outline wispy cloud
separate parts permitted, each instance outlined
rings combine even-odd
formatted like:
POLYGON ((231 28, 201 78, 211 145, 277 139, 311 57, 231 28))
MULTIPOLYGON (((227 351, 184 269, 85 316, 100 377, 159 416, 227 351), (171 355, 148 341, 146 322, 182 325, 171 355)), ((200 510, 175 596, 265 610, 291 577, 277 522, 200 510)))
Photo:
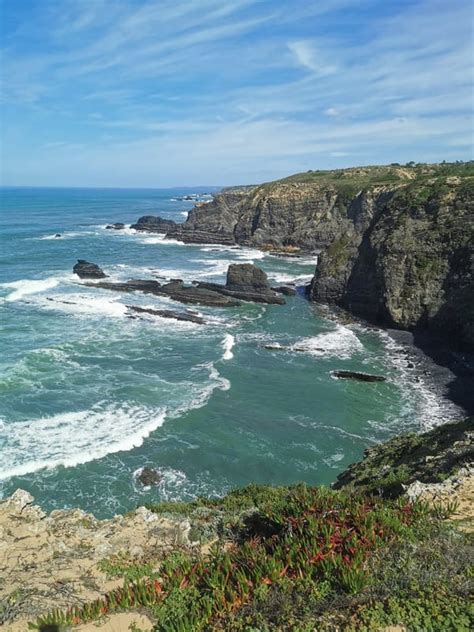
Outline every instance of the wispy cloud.
POLYGON ((317 47, 315 43, 309 40, 299 40, 301 41, 289 42, 288 44, 288 48, 294 55, 299 64, 313 72, 319 76, 324 76, 332 74, 337 71, 337 66, 330 62, 325 56, 321 49, 317 47))
POLYGON ((471 153, 469 130, 472 123, 472 57, 471 4, 466 0, 447 3, 440 0, 414 0, 410 3, 367 1, 355 4, 349 0, 322 0, 311 4, 303 0, 142 0, 72 0, 36 2, 25 0, 20 5, 8 4, 2 56, 3 143, 8 160, 2 178, 10 182, 47 184, 52 172, 64 184, 103 184, 169 185, 179 183, 254 181, 304 169, 364 162, 467 158, 471 153), (31 19, 22 20, 25 10, 31 19))

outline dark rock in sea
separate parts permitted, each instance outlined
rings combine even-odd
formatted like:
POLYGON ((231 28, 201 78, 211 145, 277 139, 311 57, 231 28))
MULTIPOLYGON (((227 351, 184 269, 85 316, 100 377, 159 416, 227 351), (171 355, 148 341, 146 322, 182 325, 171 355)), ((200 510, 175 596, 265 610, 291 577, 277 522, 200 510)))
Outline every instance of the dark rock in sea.
POLYGON ((118 230, 122 230, 125 228, 125 224, 123 223, 114 223, 112 224, 108 224, 106 227, 106 229, 118 230))
POLYGON ((202 289, 206 289, 239 299, 246 301, 271 304, 285 304, 285 299, 272 290, 268 283, 267 275, 264 271, 252 264, 231 264, 228 268, 226 285, 202 282, 197 284, 197 288, 202 289))
POLYGON ((162 482, 163 478, 162 474, 158 470, 154 468, 148 467, 144 467, 140 473, 137 477, 137 481, 141 483, 145 487, 157 486, 162 482))
POLYGON ((73 266, 73 273, 77 274, 80 278, 89 279, 95 279, 106 278, 107 276, 103 271, 97 264, 88 262, 85 260, 79 259, 77 263, 73 266))
POLYGON ((350 379, 359 381, 370 382, 381 382, 386 381, 386 378, 382 376, 374 375, 358 372, 346 370, 336 370, 332 371, 332 375, 337 378, 342 379, 350 379))
POLYGON ((153 216, 144 216, 140 217, 137 223, 131 225, 131 228, 139 231, 157 233, 167 233, 177 228, 178 224, 172 220, 162 218, 158 216, 153 216))
POLYGON ((155 316, 183 321, 192 322, 198 324, 205 324, 205 320, 200 316, 192 312, 187 311, 185 312, 177 312, 170 310, 161 310, 136 306, 127 305, 127 308, 130 312, 138 314, 149 314, 155 316))
POLYGON ((226 287, 237 291, 256 290, 260 290, 264 291, 269 289, 268 279, 265 272, 253 264, 230 264, 227 273, 226 287))
POLYGON ((274 292, 280 293, 287 296, 293 296, 297 294, 297 290, 295 288, 288 286, 281 286, 277 287, 271 287, 274 292))
POLYGON ((145 293, 163 296, 167 296, 181 303, 201 305, 213 307, 230 307, 239 306, 240 302, 230 297, 224 296, 221 293, 204 288, 190 286, 186 286, 179 279, 163 285, 156 280, 140 279, 133 279, 125 282, 100 282, 92 284, 87 284, 91 287, 106 289, 114 291, 127 292, 139 291, 145 293))
POLYGON ((58 233, 56 234, 55 234, 54 238, 62 238, 62 235, 58 233))

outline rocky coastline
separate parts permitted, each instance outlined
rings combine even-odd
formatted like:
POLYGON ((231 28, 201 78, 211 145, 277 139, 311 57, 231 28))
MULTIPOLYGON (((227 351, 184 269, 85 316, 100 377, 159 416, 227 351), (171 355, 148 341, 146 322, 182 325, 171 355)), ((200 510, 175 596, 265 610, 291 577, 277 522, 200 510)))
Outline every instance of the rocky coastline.
POLYGON ((472 163, 406 166, 368 167, 296 175, 282 180, 248 188, 229 188, 213 196, 212 201, 203 206, 195 205, 185 222, 168 229, 161 218, 141 218, 136 225, 146 230, 166 233, 166 237, 185 242, 251 246, 267 251, 319 254, 319 262, 308 292, 309 300, 341 307, 369 322, 382 326, 443 336, 451 347, 473 352, 474 347, 474 167, 472 163))
MULTIPOLYGON (((318 255, 318 265, 307 291, 309 300, 347 313, 389 331, 391 336, 409 342, 401 343, 414 348, 419 363, 441 365, 444 370, 429 370, 435 380, 455 403, 471 414, 474 410, 474 395, 468 385, 474 374, 474 162, 451 164, 369 167, 301 174, 259 186, 228 188, 214 195, 209 204, 195 206, 183 224, 177 224, 169 231, 158 217, 155 224, 167 237, 189 243, 202 243, 250 246, 281 256, 318 255)), ((153 230, 153 219, 144 217, 137 222, 153 230)), ((200 289, 219 290, 217 285, 200 283, 200 289)))

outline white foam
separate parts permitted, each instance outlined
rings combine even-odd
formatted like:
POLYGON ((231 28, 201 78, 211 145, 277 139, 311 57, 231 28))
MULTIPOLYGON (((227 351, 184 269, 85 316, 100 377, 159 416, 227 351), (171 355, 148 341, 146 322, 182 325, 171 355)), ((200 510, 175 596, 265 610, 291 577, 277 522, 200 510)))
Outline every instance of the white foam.
POLYGON ((45 468, 50 469, 60 466, 71 467, 105 457, 108 454, 130 450, 141 445, 146 437, 164 423, 166 409, 153 409, 131 405, 109 406, 99 404, 88 410, 70 412, 8 424, 3 434, 4 442, 2 449, 2 465, 0 465, 0 480, 31 473, 45 468))
POLYGON ((249 262, 253 262, 253 260, 258 260, 263 259, 267 254, 262 251, 250 248, 242 248, 235 251, 235 254, 238 259, 244 260, 249 262))
POLYGON ((45 279, 35 280, 24 279, 13 282, 0 284, 4 288, 10 288, 14 290, 4 299, 9 302, 21 300, 26 296, 43 292, 51 289, 59 285, 60 282, 66 278, 64 277, 51 276, 45 279))
MULTIPOLYGON (((99 234, 95 231, 87 230, 82 231, 66 231, 59 233, 51 234, 38 237, 30 238, 33 240, 47 241, 52 240, 60 241, 63 240, 76 238, 81 237, 90 237, 91 235, 95 235, 99 234), (59 234, 59 237, 55 236, 59 234)), ((98 226, 97 228, 103 228, 98 226)), ((103 227, 105 228, 105 224, 103 227)))
POLYGON ((224 353, 222 357, 223 360, 231 360, 234 356, 232 349, 235 344, 235 338, 233 335, 226 333, 221 344, 224 350, 224 353))
POLYGON ((311 274, 295 276, 287 273, 282 273, 277 271, 275 272, 268 272, 268 277, 276 282, 281 283, 286 283, 298 285, 304 285, 310 283, 314 275, 311 274))
POLYGON ((173 239, 166 239, 166 234, 161 234, 153 233, 153 236, 149 236, 140 232, 141 239, 139 240, 143 243, 149 245, 166 245, 164 246, 172 245, 185 246, 186 244, 182 241, 177 240, 173 239))
POLYGON ((355 353, 363 350, 363 346, 354 332, 350 329, 341 325, 337 325, 336 329, 328 332, 322 333, 314 337, 304 338, 289 346, 289 350, 305 352, 314 356, 321 357, 337 357, 342 359, 349 358, 355 353))
POLYGON ((403 387, 405 404, 403 412, 411 424, 414 417, 418 420, 420 431, 426 431, 446 422, 446 419, 455 419, 463 416, 463 411, 450 400, 442 396, 438 390, 418 370, 408 368, 406 355, 399 353, 406 348, 397 342, 386 332, 382 330, 374 331, 381 339, 387 351, 387 360, 399 373, 398 383, 403 387), (415 409, 416 414, 412 413, 415 409))
POLYGON ((184 212, 179 213, 183 216, 187 218, 189 213, 188 211, 182 211, 184 212))
POLYGON ((110 297, 75 294, 64 294, 38 299, 33 303, 45 309, 56 310, 75 315, 92 315, 112 317, 123 317, 127 311, 126 305, 122 304, 119 296, 110 297))
POLYGON ((313 256, 303 257, 299 257, 291 260, 291 262, 297 264, 297 265, 312 266, 316 266, 318 262, 318 257, 319 256, 315 255, 313 256))

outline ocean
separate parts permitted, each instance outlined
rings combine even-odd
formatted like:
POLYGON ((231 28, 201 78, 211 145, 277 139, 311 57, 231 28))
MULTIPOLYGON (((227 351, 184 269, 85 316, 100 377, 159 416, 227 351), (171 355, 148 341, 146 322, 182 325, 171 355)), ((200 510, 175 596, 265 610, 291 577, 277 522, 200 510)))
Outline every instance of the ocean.
POLYGON ((398 345, 384 332, 357 324, 346 326, 328 319, 325 311, 305 299, 302 290, 283 305, 244 304, 237 308, 198 308, 209 324, 201 325, 156 317, 128 318, 126 305, 185 310, 170 299, 135 293, 123 294, 86 286, 71 272, 77 258, 96 262, 114 280, 142 278, 224 281, 229 263, 254 263, 264 269, 272 283, 308 283, 315 269, 316 257, 286 260, 249 248, 186 244, 130 230, 105 230, 106 223, 123 222, 128 226, 146 213, 182 221, 194 203, 177 199, 191 193, 202 194, 210 189, 53 189, 3 188, 1 192, 0 244, 0 498, 20 487, 30 491, 45 510, 77 506, 105 518, 148 502, 162 500, 189 500, 201 495, 222 495, 230 489, 252 483, 287 484, 304 481, 310 484, 330 484, 347 465, 361 457, 364 449, 403 431, 427 428, 445 418, 449 402, 440 400, 420 377, 416 382, 398 345), (334 368, 385 374, 387 382, 370 384, 332 378, 334 368), (137 473, 145 466, 156 467, 163 476, 159 486, 144 490, 137 482, 137 473), (304 348, 303 352, 264 349, 269 343, 304 348))

